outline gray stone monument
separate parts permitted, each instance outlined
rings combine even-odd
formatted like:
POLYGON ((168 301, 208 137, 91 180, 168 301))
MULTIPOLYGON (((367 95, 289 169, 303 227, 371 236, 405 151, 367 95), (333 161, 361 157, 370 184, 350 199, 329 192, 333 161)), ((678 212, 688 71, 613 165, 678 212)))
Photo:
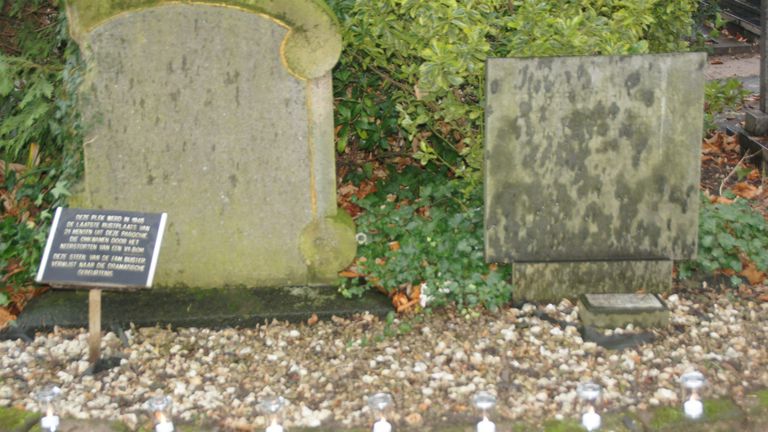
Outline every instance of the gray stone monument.
POLYGON ((321 0, 222 0, 213 4, 204 1, 122 0, 68 0, 70 31, 83 50, 88 68, 81 90, 81 104, 86 127, 84 188, 74 203, 85 207, 168 213, 168 225, 156 275, 156 285, 200 287, 242 286, 256 287, 331 283, 355 255, 354 224, 336 205, 331 70, 340 55, 341 41, 334 15, 321 0))
POLYGON ((697 249, 699 189, 705 54, 699 53, 628 56, 492 59, 487 63, 487 83, 485 179, 485 237, 486 259, 490 262, 512 263, 516 298, 551 301, 588 292, 659 292, 671 287, 672 260, 694 258, 697 249))

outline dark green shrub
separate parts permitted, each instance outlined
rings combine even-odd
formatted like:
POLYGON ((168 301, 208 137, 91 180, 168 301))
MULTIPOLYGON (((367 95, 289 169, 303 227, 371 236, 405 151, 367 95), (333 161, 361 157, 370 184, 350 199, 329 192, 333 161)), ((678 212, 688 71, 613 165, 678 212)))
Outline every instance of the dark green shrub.
MULTIPOLYGON (((31 283, 38 265, 52 215, 51 208, 63 204, 71 184, 75 182, 81 173, 81 142, 78 119, 75 109, 75 90, 80 81, 80 60, 77 46, 69 40, 65 16, 52 2, 40 0, 17 0, 8 2, 0 1, 0 24, 4 29, 0 55, 0 202, 2 212, 0 218, 0 273, 5 286, 13 288, 31 283)), ((0 303, 8 300, 0 297, 0 303)))
MULTIPOLYGON (((751 208, 747 202, 737 198, 733 204, 712 204, 706 197, 702 196, 699 223, 699 242, 698 255, 695 261, 684 263, 680 266, 680 276, 684 278, 689 276, 693 270, 701 270, 711 274, 720 271, 728 273, 737 273, 743 271, 742 257, 746 258, 753 262, 758 271, 768 272, 768 223, 761 213, 751 208)), ((732 280, 736 285, 742 280, 737 276, 733 276, 732 280)))
POLYGON ((484 62, 489 57, 605 54, 626 54, 686 50, 687 44, 682 38, 692 34, 692 16, 698 4, 696 0, 663 1, 589 0, 441 0, 437 1, 397 0, 368 1, 330 0, 330 4, 339 16, 342 25, 345 48, 334 76, 343 84, 336 87, 337 102, 346 107, 343 111, 337 110, 336 124, 348 134, 340 134, 340 149, 345 148, 348 141, 368 148, 387 149, 392 141, 397 141, 423 163, 438 162, 476 183, 482 159, 484 82, 484 62), (396 112, 400 134, 389 140, 378 137, 372 141, 366 125, 381 123, 384 134, 394 134, 393 120, 396 112), (353 90, 357 83, 371 84, 370 76, 376 76, 373 88, 353 90), (369 94, 369 98, 349 98, 350 94, 369 94))
MULTIPOLYGON (((366 211, 357 219, 358 231, 365 235, 366 241, 359 248, 357 270, 366 276, 369 283, 379 285, 391 293, 409 286, 422 286, 422 295, 430 296, 429 306, 437 306, 453 303, 461 308, 483 306, 494 309, 508 302, 511 294, 508 268, 497 268, 484 263, 482 198, 479 191, 473 191, 465 202, 461 202, 463 182, 457 181, 447 182, 440 177, 411 167, 396 180, 381 186, 379 191, 358 202, 366 211)), ((340 291, 347 296, 358 295, 367 288, 354 280, 348 280, 340 291)))

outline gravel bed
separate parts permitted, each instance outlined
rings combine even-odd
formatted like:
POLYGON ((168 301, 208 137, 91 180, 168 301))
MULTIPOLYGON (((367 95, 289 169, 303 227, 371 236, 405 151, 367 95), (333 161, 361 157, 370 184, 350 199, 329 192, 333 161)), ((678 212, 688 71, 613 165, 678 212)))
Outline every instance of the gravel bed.
MULTIPOLYGON (((287 426, 362 426, 368 423, 367 395, 380 390, 394 393, 399 423, 413 426, 473 419, 469 397, 482 388, 497 394, 500 401, 495 415, 499 419, 521 419, 537 423, 552 418, 575 417, 578 410, 576 385, 591 378, 605 387, 605 410, 642 410, 655 405, 678 405, 678 377, 687 370, 700 369, 709 380, 709 396, 729 396, 738 402, 747 390, 768 387, 768 304, 720 297, 687 300, 682 294, 668 296, 672 325, 656 332, 656 342, 621 351, 608 351, 591 342, 584 342, 578 332, 578 309, 566 299, 557 305, 529 305, 471 317, 446 311, 386 322, 370 315, 306 324, 270 323, 255 328, 226 330, 139 328, 127 329, 124 340, 109 332, 103 339, 103 357, 121 356, 120 366, 93 376, 86 374, 87 341, 84 330, 59 330, 37 336, 33 342, 7 341, 0 343, 0 405, 37 410, 32 393, 47 382, 62 386, 64 414, 79 418, 120 419, 133 428, 147 421, 142 405, 151 396, 161 391, 173 396, 177 418, 187 421, 202 419, 229 430, 257 430, 264 425, 255 405, 264 395, 281 394, 290 401, 286 409, 287 426)), ((630 332, 631 327, 613 333, 630 332)))

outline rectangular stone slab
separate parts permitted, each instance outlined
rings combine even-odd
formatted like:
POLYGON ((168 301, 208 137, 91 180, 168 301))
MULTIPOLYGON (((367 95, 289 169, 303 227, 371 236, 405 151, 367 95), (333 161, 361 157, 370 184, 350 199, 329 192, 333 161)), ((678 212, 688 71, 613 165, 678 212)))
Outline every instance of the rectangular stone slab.
POLYGON ((668 324, 669 316, 669 311, 663 301, 653 294, 595 294, 591 293, 580 296, 579 301, 579 315, 584 325, 600 328, 622 328, 630 324, 640 327, 660 327, 668 324))
POLYGON ((609 261, 587 262, 537 263, 514 263, 513 268, 513 299, 520 300, 556 302, 568 297, 573 298, 586 293, 634 293, 640 291, 651 293, 657 293, 669 291, 672 285, 672 261, 609 261))
POLYGON ((666 309, 663 303, 655 294, 609 293, 600 294, 590 293, 580 297, 583 302, 592 310, 596 312, 621 312, 644 311, 658 311, 666 309))
POLYGON ((702 52, 635 56, 490 59, 487 64, 487 83, 485 179, 485 235, 486 257, 489 262, 533 262, 652 259, 681 259, 694 257, 697 247, 698 192, 705 56, 702 52))

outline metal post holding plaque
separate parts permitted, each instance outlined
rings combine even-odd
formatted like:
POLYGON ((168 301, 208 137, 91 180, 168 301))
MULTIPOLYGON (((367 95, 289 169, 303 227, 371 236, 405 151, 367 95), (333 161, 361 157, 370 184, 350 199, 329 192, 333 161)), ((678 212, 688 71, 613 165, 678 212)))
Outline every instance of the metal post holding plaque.
POLYGON ((89 288, 89 361, 94 365, 100 358, 101 323, 101 289, 125 290, 151 288, 167 217, 167 213, 150 213, 110 210, 60 208, 56 211, 36 279, 37 283, 47 284, 54 288, 89 288))

